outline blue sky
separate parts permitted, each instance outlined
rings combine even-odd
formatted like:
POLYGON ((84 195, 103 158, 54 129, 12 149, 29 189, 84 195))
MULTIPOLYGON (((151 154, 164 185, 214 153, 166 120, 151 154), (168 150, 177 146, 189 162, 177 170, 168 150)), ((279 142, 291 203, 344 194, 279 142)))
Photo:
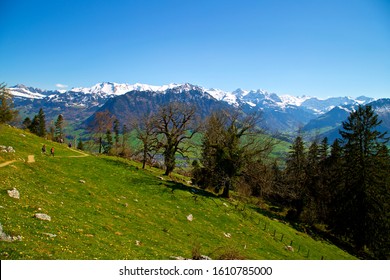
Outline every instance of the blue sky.
POLYGON ((155 85, 188 82, 206 87, 232 91, 238 88, 247 89, 263 89, 280 94, 323 96, 355 96, 390 97, 390 0, 346 0, 306 1, 256 0, 219 1, 205 0, 149 1, 145 0, 109 1, 56 0, 38 1, 0 0, 0 81, 10 86, 20 83, 30 86, 54 90, 58 84, 67 85, 68 89, 81 86, 86 87, 105 81, 124 83, 145 83, 155 85))

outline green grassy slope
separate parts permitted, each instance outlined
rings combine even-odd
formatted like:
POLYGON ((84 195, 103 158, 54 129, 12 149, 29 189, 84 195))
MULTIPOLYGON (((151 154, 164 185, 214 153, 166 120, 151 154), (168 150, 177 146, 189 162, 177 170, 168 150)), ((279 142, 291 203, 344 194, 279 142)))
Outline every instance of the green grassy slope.
POLYGON ((0 153, 0 164, 10 160, 17 160, 14 163, 0 168, 0 222, 6 235, 13 236, 22 236, 22 241, 6 242, 0 240, 0 259, 171 259, 173 255, 191 258, 193 248, 199 249, 200 253, 218 259, 223 253, 247 259, 322 259, 354 259, 354 257, 334 246, 323 241, 317 241, 279 221, 270 219, 260 214, 254 206, 240 204, 236 201, 222 199, 177 182, 159 178, 163 172, 156 170, 140 170, 138 164, 121 159, 90 155, 84 156, 74 150, 7 126, 1 126, 0 131, 0 145, 14 146, 16 154, 0 153), (55 157, 41 154, 40 149, 45 142, 48 148, 54 145, 56 152, 55 157), (10 198, 6 192, 15 186, 20 193, 20 199, 10 198), (35 213, 45 213, 51 217, 51 221, 43 221, 34 217, 35 213), (35 163, 26 162, 28 155, 35 155, 35 163), (285 249, 285 245, 290 245, 291 240, 294 253, 285 249), (191 222, 187 218, 191 213, 194 218, 191 222))

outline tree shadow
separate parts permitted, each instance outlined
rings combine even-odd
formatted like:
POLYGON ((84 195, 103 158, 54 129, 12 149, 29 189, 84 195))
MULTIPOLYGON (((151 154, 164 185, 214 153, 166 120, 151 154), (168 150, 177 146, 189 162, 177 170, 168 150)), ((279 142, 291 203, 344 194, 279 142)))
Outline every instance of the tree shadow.
POLYGON ((194 186, 189 186, 179 182, 171 181, 165 181, 165 187, 166 187, 174 194, 175 191, 181 191, 190 193, 193 195, 198 195, 207 198, 216 198, 220 197, 211 192, 201 189, 198 188, 194 186))

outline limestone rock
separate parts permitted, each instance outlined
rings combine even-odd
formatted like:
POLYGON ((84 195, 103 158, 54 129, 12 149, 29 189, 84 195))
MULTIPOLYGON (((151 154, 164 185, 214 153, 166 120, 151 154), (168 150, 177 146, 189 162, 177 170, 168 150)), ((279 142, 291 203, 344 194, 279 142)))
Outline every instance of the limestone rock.
POLYGON ((51 217, 49 215, 41 213, 37 213, 33 216, 35 216, 35 218, 37 218, 41 220, 44 220, 51 221, 51 217))
POLYGON ((11 189, 13 190, 9 190, 7 191, 9 196, 16 199, 20 199, 20 195, 19 191, 15 188, 11 189))

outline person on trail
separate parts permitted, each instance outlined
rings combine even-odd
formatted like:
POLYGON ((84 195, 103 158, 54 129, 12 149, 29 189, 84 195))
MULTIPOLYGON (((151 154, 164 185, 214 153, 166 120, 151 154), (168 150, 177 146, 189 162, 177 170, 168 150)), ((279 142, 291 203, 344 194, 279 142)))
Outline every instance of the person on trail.
POLYGON ((54 157, 54 147, 52 147, 50 151, 52 156, 54 157))
POLYGON ((42 153, 46 154, 46 146, 45 143, 42 147, 42 153))

